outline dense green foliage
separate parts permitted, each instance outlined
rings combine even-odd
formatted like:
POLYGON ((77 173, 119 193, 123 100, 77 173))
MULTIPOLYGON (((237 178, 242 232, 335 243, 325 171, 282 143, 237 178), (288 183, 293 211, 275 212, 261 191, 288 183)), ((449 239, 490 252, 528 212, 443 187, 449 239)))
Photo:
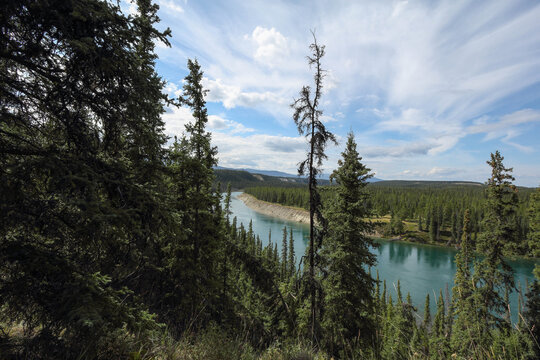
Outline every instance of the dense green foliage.
MULTIPOLYGON (((1 33, 0 58, 0 359, 262 359, 353 358, 382 359, 423 358, 498 358, 523 359, 538 353, 539 289, 538 280, 529 288, 528 309, 515 329, 507 324, 501 311, 507 301, 492 290, 512 285, 512 274, 505 272, 501 252, 520 250, 520 232, 515 220, 521 216, 521 208, 527 208, 531 226, 527 236, 529 249, 538 249, 538 192, 528 206, 511 185, 498 153, 492 161, 500 171, 490 180, 487 201, 478 203, 477 226, 491 229, 478 234, 478 245, 489 254, 470 271, 474 235, 474 211, 466 212, 463 229, 456 281, 457 292, 452 300, 440 293, 437 312, 432 320, 427 296, 423 323, 409 296, 403 300, 399 281, 392 298, 384 281, 374 280, 368 269, 376 263, 367 234, 372 224, 365 220, 380 202, 366 184, 369 172, 361 162, 352 134, 334 176, 337 186, 320 191, 328 210, 323 210, 316 191, 308 198, 320 223, 328 218, 327 231, 315 231, 319 252, 312 251, 313 273, 306 278, 307 267, 297 269, 291 229, 283 229, 280 254, 276 243, 263 244, 250 223, 247 229, 230 216, 231 185, 222 204, 214 170, 218 156, 206 129, 207 117, 202 69, 197 61, 188 60, 188 72, 180 99, 168 99, 162 92, 164 84, 154 70, 154 41, 167 42, 168 31, 155 30, 157 7, 148 0, 137 0, 138 12, 134 15, 123 15, 116 2, 96 0, 21 0, 0 4, 1 33), (188 107, 194 116, 182 135, 168 145, 161 116, 166 105, 188 107), (311 300, 315 285, 316 311, 311 300), (474 311, 482 317, 467 317, 474 311)), ((393 227, 426 209, 417 205, 411 215, 393 207, 393 227)), ((433 195, 433 208, 444 208, 444 199, 468 206, 473 203, 433 195)), ((311 150, 315 163, 324 157, 324 144, 318 143, 311 150)), ((445 210, 426 219, 423 224, 445 223, 445 210)), ((411 200, 399 189, 388 204, 403 195, 399 203, 411 200)), ((439 191, 415 189, 418 198, 439 191)), ((324 52, 315 44, 316 60, 324 52)))
MULTIPOLYGON (((369 203, 377 217, 391 216, 389 224, 383 226, 381 231, 387 235, 406 235, 410 240, 451 245, 459 244, 462 234, 464 212, 468 208, 470 215, 471 237, 474 245, 487 226, 483 221, 487 206, 487 187, 476 183, 468 184, 445 183, 438 185, 430 181, 427 186, 418 187, 408 182, 391 182, 383 181, 367 185, 367 190, 370 194, 369 203), (403 221, 417 224, 413 227, 407 227, 399 223, 403 221)), ((515 246, 504 249, 506 255, 524 255, 538 257, 538 226, 539 220, 536 216, 539 198, 538 191, 528 188, 517 188, 516 197, 515 212, 512 216, 516 234, 515 246)), ((305 188, 287 188, 279 186, 259 186, 245 188, 245 192, 261 200, 291 206, 306 208, 308 195, 305 188)), ((319 188, 323 203, 330 202, 336 195, 336 189, 332 186, 319 188)))
POLYGON ((324 305, 323 325, 325 336, 322 341, 331 354, 346 357, 359 345, 371 347, 375 342, 375 326, 373 293, 375 281, 368 270, 376 264, 376 257, 371 251, 375 246, 374 241, 366 235, 372 229, 372 224, 364 219, 370 215, 370 209, 365 206, 369 195, 365 190, 369 178, 373 176, 361 162, 361 158, 357 152, 353 134, 350 132, 345 150, 338 164, 338 169, 333 172, 331 176, 337 184, 335 201, 329 204, 326 214, 328 219, 328 235, 323 244, 321 255, 324 263, 325 275, 323 279, 324 305))

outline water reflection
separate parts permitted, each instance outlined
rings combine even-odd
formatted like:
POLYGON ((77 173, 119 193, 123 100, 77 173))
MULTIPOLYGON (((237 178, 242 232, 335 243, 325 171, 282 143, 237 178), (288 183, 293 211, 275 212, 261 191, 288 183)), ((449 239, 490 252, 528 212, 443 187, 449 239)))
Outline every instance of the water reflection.
MULTIPOLYGON (((380 280, 386 279, 388 288, 392 290, 395 299, 394 285, 400 280, 403 293, 410 292, 413 304, 423 310, 425 295, 429 292, 432 297, 431 310, 435 312, 435 303, 434 299, 442 288, 444 294, 446 284, 448 283, 451 297, 451 288, 455 271, 454 257, 457 251, 451 248, 382 240, 377 240, 381 247, 373 251, 377 254, 378 263, 373 272, 379 271, 380 280)), ((305 251, 309 235, 309 227, 304 224, 286 221, 260 214, 246 207, 242 201, 236 198, 239 193, 234 193, 231 205, 233 213, 237 218, 238 224, 243 223, 246 228, 252 219, 254 232, 260 236, 265 245, 268 241, 270 230, 272 234, 271 239, 281 247, 282 231, 284 225, 288 228, 292 227, 295 240, 295 251, 298 263, 305 251)), ((535 262, 531 260, 508 260, 515 272, 516 284, 521 283, 526 293, 526 282, 533 282, 532 272, 535 262)), ((510 297, 513 320, 517 320, 517 309, 518 295, 515 291, 510 297)))

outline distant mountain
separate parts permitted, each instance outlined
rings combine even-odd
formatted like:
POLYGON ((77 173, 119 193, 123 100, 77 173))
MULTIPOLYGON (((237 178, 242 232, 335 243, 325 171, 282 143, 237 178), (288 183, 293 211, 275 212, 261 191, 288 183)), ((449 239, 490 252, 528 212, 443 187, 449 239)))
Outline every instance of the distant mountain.
MULTIPOLYGON (((287 178, 295 178, 299 179, 306 178, 300 176, 279 171, 271 170, 264 170, 248 168, 229 168, 218 166, 217 165, 216 169, 221 170, 228 170, 245 171, 252 174, 258 174, 276 177, 287 178)), ((321 174, 319 179, 329 180, 330 174, 321 174)), ((374 177, 370 179, 369 178, 368 182, 373 182, 384 181, 378 178, 374 177)))
POLYGON ((467 181, 442 181, 420 180, 382 180, 377 182, 376 182, 375 186, 388 187, 401 187, 414 188, 429 187, 436 188, 459 187, 468 186, 481 187, 485 185, 479 182, 467 181))
MULTIPOLYGON (((232 188, 236 190, 243 189, 247 187, 260 186, 299 187, 307 185, 307 178, 294 175, 278 171, 251 169, 233 169, 221 167, 215 167, 216 182, 220 182, 224 187, 226 183, 231 183, 232 188)), ((443 181, 421 180, 383 180, 376 178, 372 178, 367 180, 376 187, 420 188, 430 188, 481 187, 485 186, 483 183, 470 181, 443 181)), ((326 180, 323 176, 319 181, 319 185, 331 185, 326 175, 326 180)))
POLYGON ((218 166, 217 165, 216 169, 221 170, 226 170, 245 171, 252 174, 260 174, 270 176, 278 177, 297 178, 301 178, 300 176, 283 172, 279 171, 271 170, 263 170, 248 168, 230 168, 218 166))

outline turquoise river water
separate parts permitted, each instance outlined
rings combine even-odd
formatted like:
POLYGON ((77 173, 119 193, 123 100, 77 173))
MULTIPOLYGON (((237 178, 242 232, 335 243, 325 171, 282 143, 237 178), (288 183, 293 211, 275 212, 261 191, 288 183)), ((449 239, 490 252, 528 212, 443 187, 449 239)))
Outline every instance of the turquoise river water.
MULTIPOLYGON (((372 274, 378 269, 381 280, 385 279, 394 299, 396 282, 400 280, 403 296, 410 292, 413 304, 422 313, 426 294, 430 293, 431 303, 431 310, 435 311, 435 302, 441 288, 444 295, 447 284, 451 293, 455 271, 454 257, 457 251, 451 248, 393 241, 378 239, 380 246, 373 250, 377 256, 378 263, 372 274)), ((292 228, 295 247, 295 253, 299 262, 301 257, 305 252, 309 237, 309 225, 284 220, 258 213, 248 207, 236 197, 242 192, 233 192, 231 204, 232 216, 236 216, 238 224, 243 223, 246 228, 252 219, 254 232, 260 236, 265 246, 268 242, 270 231, 272 241, 281 247, 283 227, 292 228)), ((509 259, 508 262, 515 271, 516 285, 522 287, 525 295, 527 284, 535 280, 532 271, 536 261, 524 259, 513 260, 509 259)), ((515 291, 510 297, 512 318, 515 323, 517 319, 518 295, 515 291)))

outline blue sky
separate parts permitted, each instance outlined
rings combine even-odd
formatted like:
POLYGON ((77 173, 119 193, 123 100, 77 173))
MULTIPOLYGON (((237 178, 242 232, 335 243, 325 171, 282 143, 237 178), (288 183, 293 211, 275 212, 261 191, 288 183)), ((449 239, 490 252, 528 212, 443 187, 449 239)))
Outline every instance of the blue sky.
MULTIPOLYGON (((319 43, 326 45, 323 67, 328 70, 322 107, 327 127, 341 139, 341 146, 328 148, 329 160, 323 165, 326 173, 335 167, 348 131, 353 129, 362 158, 380 179, 487 180, 491 172, 486 162, 496 149, 502 152, 507 167, 513 167, 517 185, 540 186, 540 4, 536 1, 343 1, 173 0, 156 0, 160 7, 161 28, 169 27, 172 31, 171 48, 157 43, 157 72, 168 82, 167 90, 171 95, 180 94, 188 58, 197 58, 205 73, 205 86, 208 90, 209 129, 218 148, 220 165, 237 168, 246 167, 277 170, 295 173, 296 164, 305 156, 306 139, 298 135, 289 105, 303 85, 312 84, 312 75, 305 58, 312 40, 310 29, 315 29, 319 43)), ((190 117, 188 109, 169 109, 164 116, 167 134, 180 135, 190 117)))

